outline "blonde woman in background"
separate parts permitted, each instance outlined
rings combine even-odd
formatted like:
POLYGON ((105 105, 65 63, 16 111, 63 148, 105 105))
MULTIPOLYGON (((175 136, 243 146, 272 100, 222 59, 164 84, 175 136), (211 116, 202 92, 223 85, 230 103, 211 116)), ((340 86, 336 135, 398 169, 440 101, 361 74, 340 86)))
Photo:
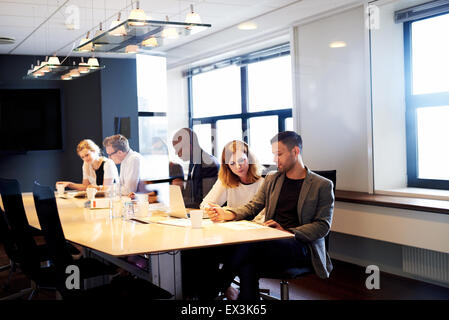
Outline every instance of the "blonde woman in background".
POLYGON ((87 187, 94 187, 100 190, 101 186, 106 187, 112 185, 115 181, 119 181, 117 168, 114 162, 110 159, 101 156, 99 147, 91 139, 83 139, 78 145, 76 150, 78 154, 83 161, 82 171, 83 175, 82 183, 80 184, 68 181, 58 181, 57 184, 62 184, 67 188, 83 191, 87 189, 87 187))

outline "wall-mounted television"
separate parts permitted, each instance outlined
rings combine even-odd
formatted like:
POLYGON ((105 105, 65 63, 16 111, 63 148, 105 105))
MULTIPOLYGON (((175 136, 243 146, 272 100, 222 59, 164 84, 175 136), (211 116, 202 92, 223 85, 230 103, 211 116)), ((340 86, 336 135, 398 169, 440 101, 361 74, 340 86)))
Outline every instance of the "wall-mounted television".
POLYGON ((0 89, 0 153, 20 153, 35 150, 57 150, 62 149, 61 96, 59 89, 0 89))

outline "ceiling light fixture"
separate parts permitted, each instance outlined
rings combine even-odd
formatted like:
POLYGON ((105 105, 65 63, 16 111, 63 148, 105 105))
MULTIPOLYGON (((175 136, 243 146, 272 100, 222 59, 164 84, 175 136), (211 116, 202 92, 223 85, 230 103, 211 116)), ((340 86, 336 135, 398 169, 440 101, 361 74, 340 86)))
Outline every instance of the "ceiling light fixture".
POLYGON ((151 20, 140 7, 140 2, 136 1, 136 8, 131 11, 128 19, 124 21, 120 21, 120 13, 119 11, 117 20, 112 21, 110 28, 100 35, 95 37, 88 42, 84 42, 74 49, 75 52, 83 52, 87 44, 92 43, 92 52, 109 53, 132 53, 149 51, 156 47, 161 48, 174 40, 191 35, 211 27, 211 24, 203 24, 198 14, 194 12, 193 5, 190 5, 190 12, 187 16, 184 22, 169 21, 167 16, 166 21, 161 21, 151 20), (128 46, 137 46, 137 48, 128 46))
POLYGON ((158 45, 157 39, 155 37, 151 37, 145 40, 142 43, 141 42, 142 46, 147 47, 157 47, 158 45))
POLYGON ((246 22, 240 23, 237 28, 240 30, 253 30, 257 29, 258 26, 257 25, 254 21, 248 21, 246 22))
POLYGON ((331 48, 342 48, 347 46, 346 42, 342 41, 334 41, 329 44, 330 49, 331 48))
POLYGON ((123 25, 120 24, 124 24, 122 23, 124 22, 120 21, 121 14, 119 11, 117 20, 112 21, 109 31, 109 35, 116 36, 125 36, 127 33, 123 25), (118 27, 120 25, 122 26, 118 27))
POLYGON ((190 7, 190 11, 186 16, 185 22, 188 23, 201 24, 201 18, 199 14, 195 12, 194 11, 193 4, 191 4, 190 7))
POLYGON ((136 45, 130 45, 126 46, 125 52, 130 54, 134 54, 138 52, 138 46, 136 45))
POLYGON ((84 52, 88 52, 92 51, 92 42, 90 42, 89 36, 90 32, 88 31, 85 38, 81 39, 79 46, 81 46, 80 50, 78 51, 84 52))
MULTIPOLYGON (((177 39, 179 36, 177 30, 173 27, 168 26, 164 28, 161 34, 161 37, 167 39, 177 39)), ((166 16, 166 22, 169 22, 169 18, 170 17, 166 16)))
POLYGON ((144 11, 145 10, 140 9, 139 5, 139 1, 137 1, 136 4, 136 9, 133 9, 128 17, 128 20, 143 20, 141 21, 133 21, 129 22, 129 25, 134 26, 142 26, 146 25, 146 24, 145 20, 150 20, 151 18, 146 15, 144 11))

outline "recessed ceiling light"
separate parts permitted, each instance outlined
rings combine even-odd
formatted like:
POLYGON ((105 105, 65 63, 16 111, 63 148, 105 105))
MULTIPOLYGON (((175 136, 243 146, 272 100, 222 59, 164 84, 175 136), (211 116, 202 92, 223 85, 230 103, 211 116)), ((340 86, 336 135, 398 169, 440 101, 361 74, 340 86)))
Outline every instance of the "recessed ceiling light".
POLYGON ((347 46, 346 42, 342 41, 334 41, 329 44, 330 49, 331 48, 340 48, 345 47, 347 46))
POLYGON ((4 37, 0 37, 0 44, 12 44, 16 41, 15 40, 14 38, 4 37))
POLYGON ((257 24, 255 22, 251 21, 246 21, 248 22, 244 22, 238 25, 238 29, 241 30, 253 30, 257 29, 257 24))

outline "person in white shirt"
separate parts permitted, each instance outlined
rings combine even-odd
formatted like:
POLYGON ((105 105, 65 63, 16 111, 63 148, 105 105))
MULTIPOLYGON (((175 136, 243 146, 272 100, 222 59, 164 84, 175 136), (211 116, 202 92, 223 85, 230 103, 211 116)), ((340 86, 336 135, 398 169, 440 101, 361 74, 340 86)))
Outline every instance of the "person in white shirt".
POLYGON ((140 179, 140 175, 142 172, 143 158, 139 153, 132 150, 129 146, 128 139, 122 135, 118 134, 112 136, 106 137, 103 142, 108 157, 113 160, 115 164, 120 164, 120 176, 119 180, 121 189, 121 194, 129 196, 138 191, 140 179))
POLYGON ((256 193, 264 181, 260 174, 261 170, 256 157, 251 153, 247 144, 241 141, 233 140, 225 145, 221 158, 221 164, 218 176, 218 179, 210 191, 203 200, 199 207, 202 209, 206 208, 211 203, 221 206, 226 202, 228 207, 240 206, 249 202, 256 193))
MULTIPOLYGON (((209 203, 213 206, 217 205, 221 206, 226 203, 228 207, 239 206, 244 205, 250 201, 262 185, 264 180, 261 176, 261 167, 246 143, 242 141, 234 140, 225 145, 222 152, 220 169, 218 175, 218 179, 200 205, 201 210, 209 207, 209 203)), ((216 294, 216 289, 218 288, 223 291, 228 300, 236 300, 239 292, 230 285, 232 274, 227 275, 226 262, 220 271, 218 271, 219 264, 227 260, 228 248, 214 248, 210 249, 201 249, 194 251, 192 250, 190 254, 192 256, 189 260, 196 264, 191 267, 196 268, 199 260, 201 265, 206 268, 201 268, 202 275, 205 271, 210 274, 204 278, 211 279, 215 279, 219 278, 221 283, 217 285, 211 281, 200 286, 197 283, 191 285, 196 286, 197 294, 199 299, 213 299, 216 294)), ((254 220, 263 222, 264 216, 264 210, 254 220)), ((195 271, 185 271, 191 273, 195 271)))
POLYGON ((118 173, 117 168, 113 161, 107 158, 100 156, 100 149, 91 139, 83 139, 78 145, 76 150, 78 154, 83 161, 82 171, 83 173, 82 183, 80 184, 68 181, 58 181, 57 184, 62 184, 67 188, 83 191, 90 187, 94 187, 100 190, 113 184, 114 180, 118 180, 118 173))

